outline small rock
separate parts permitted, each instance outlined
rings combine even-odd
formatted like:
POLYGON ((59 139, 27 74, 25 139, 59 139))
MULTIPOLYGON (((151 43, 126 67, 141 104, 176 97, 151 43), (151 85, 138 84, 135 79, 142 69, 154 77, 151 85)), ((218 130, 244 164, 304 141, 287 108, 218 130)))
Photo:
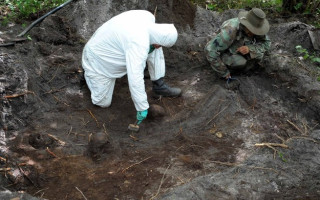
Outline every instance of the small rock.
POLYGON ((223 136, 224 135, 220 132, 217 132, 216 135, 218 138, 222 138, 223 136))

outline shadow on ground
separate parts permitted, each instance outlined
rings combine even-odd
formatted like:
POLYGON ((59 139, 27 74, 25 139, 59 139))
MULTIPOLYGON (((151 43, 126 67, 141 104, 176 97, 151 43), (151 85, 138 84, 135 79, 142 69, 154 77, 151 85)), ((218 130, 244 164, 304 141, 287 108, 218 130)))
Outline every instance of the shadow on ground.
MULTIPOLYGON (((297 58, 294 47, 301 44, 310 51, 313 47, 307 31, 313 27, 297 21, 288 22, 270 17, 272 49, 262 65, 253 71, 235 75, 241 82, 239 89, 230 90, 226 89, 224 80, 217 78, 206 61, 203 50, 206 43, 224 20, 237 16, 238 11, 230 10, 220 14, 196 7, 185 1, 139 1, 132 3, 121 1, 110 3, 78 1, 47 18, 29 33, 33 39, 10 47, 0 47, 1 79, 1 157, 1 182, 4 189, 1 194, 4 199, 20 198, 33 199, 141 199, 317 199, 320 190, 319 179, 319 155, 320 84, 316 80, 318 67, 297 58), (131 9, 146 9, 153 12, 157 6, 157 23, 175 23, 180 34, 177 43, 172 49, 164 49, 167 66, 167 83, 183 88, 183 95, 178 98, 152 99, 151 94, 151 81, 146 78, 146 87, 150 103, 163 106, 166 114, 161 118, 150 118, 143 122, 138 133, 127 131, 128 124, 135 122, 135 110, 131 100, 126 77, 117 80, 112 106, 105 109, 92 105, 89 91, 85 83, 81 66, 81 53, 85 42, 101 24, 120 12, 131 9)), ((21 31, 19 25, 4 31, 3 34, 16 34, 9 30, 21 31)))

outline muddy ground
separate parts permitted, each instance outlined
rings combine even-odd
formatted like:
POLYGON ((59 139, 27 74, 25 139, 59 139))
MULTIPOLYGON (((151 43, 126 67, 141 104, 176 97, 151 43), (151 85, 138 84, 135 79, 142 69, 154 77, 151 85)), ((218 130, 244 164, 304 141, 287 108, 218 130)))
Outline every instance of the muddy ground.
MULTIPOLYGON (((272 48, 262 64, 253 71, 233 75, 242 82, 238 89, 229 90, 225 86, 226 82, 218 78, 206 61, 203 50, 204 46, 224 20, 237 16, 238 11, 234 10, 218 13, 194 6, 183 0, 149 1, 143 0, 129 1, 90 1, 81 0, 71 4, 46 19, 28 33, 32 39, 7 47, 0 47, 0 57, 1 127, 0 131, 1 143, 0 167, 2 191, 0 195, 1 199, 47 199, 51 200, 72 199, 93 199, 97 200, 116 199, 320 199, 320 193, 320 128, 320 85, 317 79, 319 67, 299 58, 294 46, 300 45, 313 52, 313 45, 308 33, 313 27, 294 19, 284 19, 270 14, 272 48), (179 37, 175 47, 164 49, 167 66, 166 83, 183 88, 183 95, 178 98, 152 99, 151 94, 151 82, 146 76, 146 86, 150 103, 160 105, 165 109, 166 115, 161 118, 149 118, 141 124, 139 133, 127 131, 128 124, 135 122, 136 111, 131 100, 126 77, 117 80, 111 108, 102 108, 92 105, 81 67, 81 53, 85 43, 99 26, 114 15, 130 9, 144 9, 154 12, 156 7, 158 23, 174 23, 179 31, 179 37)), ((19 24, 2 28, 0 38, 17 35, 24 29, 19 24)))

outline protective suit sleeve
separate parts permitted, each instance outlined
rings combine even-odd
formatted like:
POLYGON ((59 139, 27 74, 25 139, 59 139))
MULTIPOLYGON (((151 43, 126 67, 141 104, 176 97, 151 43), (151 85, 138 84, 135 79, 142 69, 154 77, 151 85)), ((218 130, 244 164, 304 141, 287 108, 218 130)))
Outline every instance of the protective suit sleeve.
POLYGON ((126 52, 126 63, 129 88, 133 102, 137 111, 143 111, 148 109, 149 105, 147 99, 147 95, 145 91, 144 76, 144 71, 148 54, 148 47, 144 48, 143 46, 139 46, 138 44, 134 44, 129 46, 128 50, 126 52))
POLYGON ((150 76, 151 81, 154 81, 159 79, 165 76, 165 61, 164 57, 163 50, 162 48, 157 48, 159 49, 156 49, 148 55, 147 61, 148 67, 148 69, 150 76))

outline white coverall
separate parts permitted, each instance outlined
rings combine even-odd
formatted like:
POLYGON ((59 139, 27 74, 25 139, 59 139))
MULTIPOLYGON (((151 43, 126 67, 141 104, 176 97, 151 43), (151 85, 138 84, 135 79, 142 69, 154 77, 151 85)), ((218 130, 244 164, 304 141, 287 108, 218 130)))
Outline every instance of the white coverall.
POLYGON ((122 77, 127 74, 131 97, 137 111, 143 111, 148 109, 149 107, 145 90, 144 77, 144 70, 147 62, 151 80, 157 80, 165 76, 165 62, 162 48, 155 49, 152 53, 148 54, 151 44, 156 44, 167 47, 173 46, 177 39, 178 35, 177 31, 173 24, 156 24, 154 15, 148 11, 142 10, 131 10, 120 14, 112 18, 100 27, 96 31, 84 47, 82 58, 82 65, 85 72, 85 79, 91 92, 92 103, 102 107, 107 107, 111 104, 114 87, 116 79, 122 77))

